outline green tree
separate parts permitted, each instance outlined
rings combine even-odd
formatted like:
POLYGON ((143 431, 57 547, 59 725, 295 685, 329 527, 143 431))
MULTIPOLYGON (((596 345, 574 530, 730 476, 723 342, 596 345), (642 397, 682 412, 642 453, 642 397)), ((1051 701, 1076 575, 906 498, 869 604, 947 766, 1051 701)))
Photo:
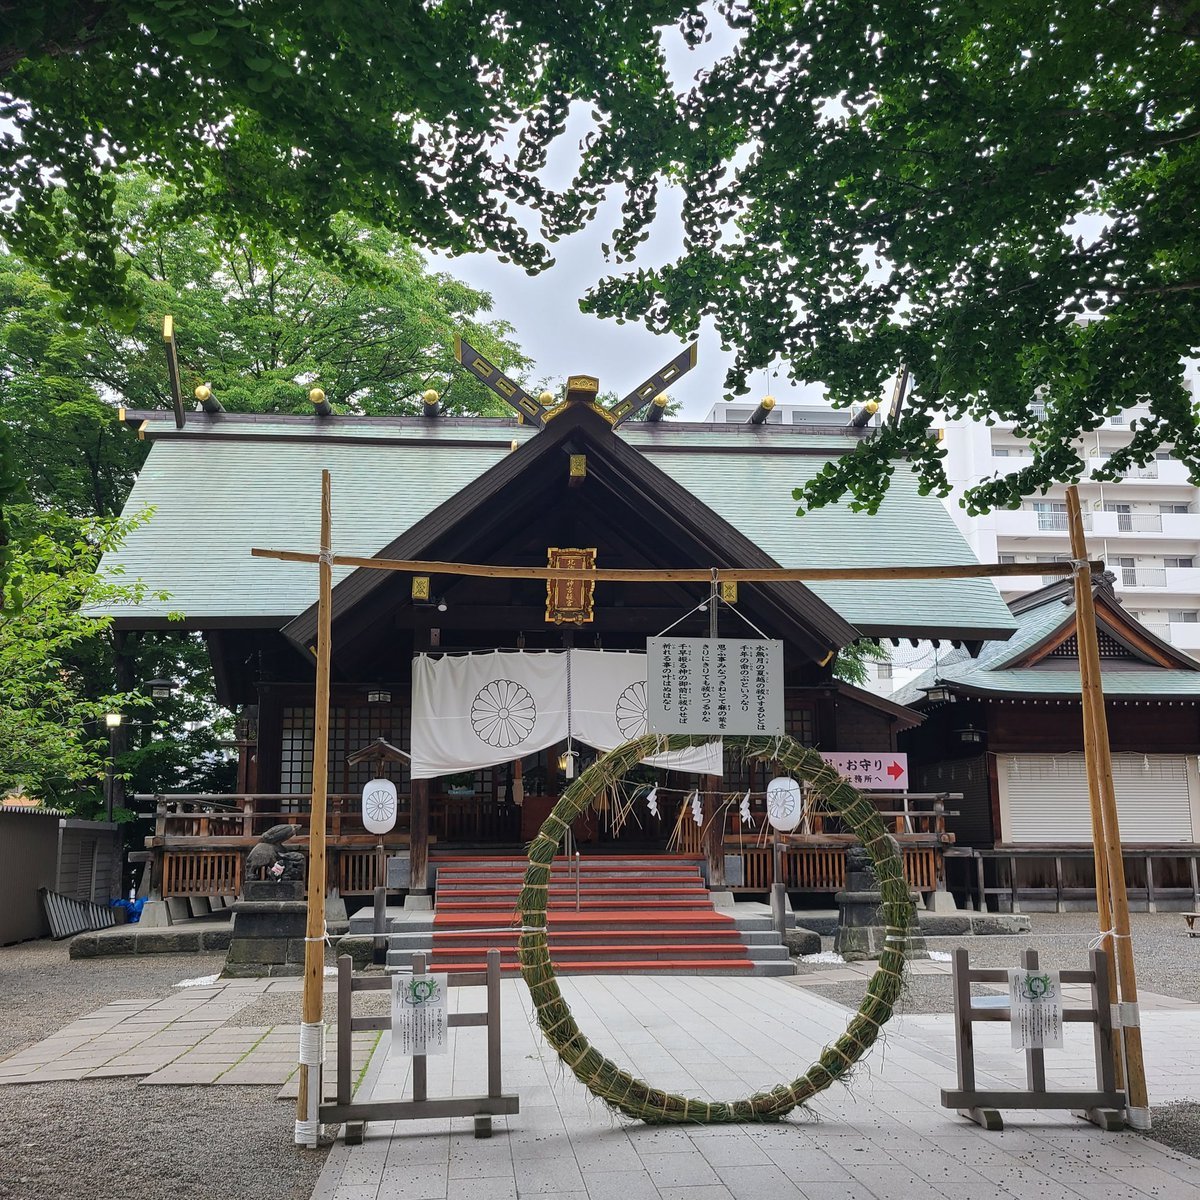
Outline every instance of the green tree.
MULTIPOLYGON (((804 508, 831 502, 849 490, 856 505, 874 511, 886 489, 893 459, 910 459, 927 489, 946 491, 939 449, 929 436, 934 413, 1017 420, 1034 454, 1012 473, 980 481, 966 493, 970 509, 1017 505, 1022 495, 1087 474, 1078 435, 1136 403, 1150 412, 1130 425, 1135 437, 1093 477, 1112 480, 1166 443, 1200 480, 1200 433, 1181 362, 1200 348, 1200 108, 1200 8, 1191 0, 1145 5, 1119 0, 983 0, 967 5, 916 1, 858 4, 821 0, 794 5, 752 0, 731 8, 742 38, 683 99, 688 135, 669 128, 643 153, 682 186, 686 247, 676 262, 607 279, 590 294, 589 309, 688 336, 708 317, 738 356, 727 386, 741 393, 750 374, 780 358, 795 380, 823 382, 839 405, 874 398, 903 363, 912 370, 916 385, 901 418, 829 466, 796 494, 804 508)), ((634 210, 614 242, 618 254, 630 254, 653 212, 634 210)))
POLYGON ((204 221, 166 229, 146 241, 132 232, 148 228, 147 214, 165 193, 143 176, 122 182, 117 211, 128 231, 119 245, 141 316, 130 331, 122 331, 104 320, 87 326, 61 320, 63 297, 32 267, 13 254, 0 254, 0 422, 14 438, 24 499, 75 515, 111 516, 120 512, 145 448, 116 422, 116 402, 135 408, 161 408, 170 404, 161 333, 163 314, 174 315, 188 405, 195 384, 210 382, 226 408, 235 411, 310 411, 306 383, 319 382, 338 409, 376 415, 417 411, 425 388, 440 390, 444 407, 452 413, 497 413, 498 398, 455 366, 452 339, 459 332, 507 371, 528 366, 504 322, 487 320, 491 298, 442 273, 430 273, 413 247, 388 235, 360 229, 363 250, 389 262, 389 282, 373 286, 343 276, 278 239, 252 250, 246 239, 226 243, 204 221))
POLYGON ((868 640, 859 640, 844 647, 839 651, 834 661, 832 672, 834 677, 845 682, 859 686, 867 685, 870 678, 870 664, 890 661, 890 655, 887 649, 878 643, 868 640))
POLYGON ((79 658, 103 636, 109 622, 86 615, 86 605, 110 602, 136 602, 145 592, 144 585, 99 577, 95 570, 102 552, 114 548, 137 521, 57 518, 52 532, 27 530, 17 545, 0 615, 0 793, 20 791, 57 804, 69 804, 84 785, 103 775, 108 743, 104 714, 113 710, 133 712, 145 706, 142 697, 111 691, 102 695, 88 689, 79 658))
MULTIPOLYGON (((61 320, 62 297, 34 269, 12 254, 0 255, 0 421, 13 437, 20 466, 17 529, 29 537, 54 540, 68 557, 81 542, 77 519, 113 517, 121 511, 146 447, 117 421, 117 400, 133 407, 162 407, 170 403, 161 338, 162 314, 175 315, 185 385, 209 382, 230 410, 311 411, 306 384, 320 381, 339 410, 372 414, 416 411, 424 388, 436 387, 448 412, 495 412, 497 397, 454 367, 453 337, 460 332, 507 370, 527 365, 504 323, 485 320, 490 298, 446 276, 427 272, 419 254, 395 237, 359 230, 362 245, 391 264, 387 283, 372 285, 350 280, 278 239, 250 250, 248 242, 222 243, 211 226, 198 220, 145 241, 131 232, 122 239, 121 254, 131 263, 128 279, 142 315, 127 333, 104 321, 87 326, 61 320)), ((143 633, 120 636, 106 628, 64 650, 74 686, 83 697, 134 692, 149 678, 170 677, 181 687, 156 710, 162 726, 124 725, 116 733, 118 792, 230 787, 229 758, 220 744, 231 735, 232 717, 216 707, 205 647, 195 634, 143 633)), ((143 176, 122 181, 117 210, 129 232, 149 228, 148 212, 165 193, 143 176)))
POLYGON ((247 3, 243 0, 61 0, 53 4, 6 5, 0 48, 0 116, 13 130, 0 134, 0 182, 14 203, 0 214, 0 233, 68 295, 75 310, 137 311, 123 283, 113 171, 140 163, 180 190, 164 220, 208 214, 228 240, 283 236, 322 258, 372 272, 379 268, 338 223, 345 215, 426 246, 457 252, 492 250, 534 271, 550 264, 549 253, 508 209, 511 200, 551 212, 558 203, 541 179, 549 147, 563 130, 572 101, 593 106, 599 134, 584 152, 580 174, 592 187, 558 223, 580 222, 595 203, 594 185, 613 175, 608 158, 634 163, 642 154, 631 133, 673 120, 675 107, 657 30, 675 21, 693 44, 705 35, 698 3, 661 0, 607 6, 572 0, 549 5, 480 4, 473 0, 397 4, 389 0, 313 0, 301 5, 247 3))

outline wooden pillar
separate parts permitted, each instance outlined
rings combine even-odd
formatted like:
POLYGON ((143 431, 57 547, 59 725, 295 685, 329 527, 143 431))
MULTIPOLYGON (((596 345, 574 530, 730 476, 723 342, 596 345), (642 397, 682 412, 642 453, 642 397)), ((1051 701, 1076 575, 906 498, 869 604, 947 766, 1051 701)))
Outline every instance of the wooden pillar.
POLYGON ((410 861, 411 867, 410 894, 428 895, 427 879, 429 836, 429 781, 425 779, 411 781, 410 800, 410 861))
MULTIPOLYGON (((409 896, 429 896, 428 881, 428 863, 430 824, 429 791, 430 783, 429 779, 412 779, 410 785, 409 837, 410 867, 409 896)), ((429 650, 432 645, 431 629, 429 625, 414 627, 414 654, 429 650)), ((410 709, 410 750, 412 713, 410 709)))
POLYGON ((710 775, 703 778, 704 795, 703 806, 704 825, 702 843, 707 862, 708 877, 710 890, 726 889, 724 853, 725 831, 725 816, 721 806, 721 788, 722 780, 720 776, 710 775))
POLYGON ((1093 753, 1088 762, 1089 796, 1099 798, 1099 813, 1093 808, 1093 831, 1102 834, 1112 924, 1101 918, 1101 926, 1110 954, 1115 950, 1121 1007, 1129 1125, 1138 1130, 1150 1129, 1150 1112, 1144 1068, 1136 976, 1133 958, 1127 894, 1104 699, 1090 567, 1088 562, 1077 487, 1067 488, 1068 518, 1075 571, 1076 622, 1084 715, 1085 749, 1089 724, 1093 753))
POLYGON ((307 912, 303 988, 301 1046, 295 1131, 295 1144, 316 1148, 318 1138, 322 1067, 305 1048, 310 1036, 303 1027, 319 1027, 323 1019, 323 994, 326 856, 325 851, 330 690, 332 557, 331 548, 331 479, 328 470, 322 472, 317 659, 307 893, 307 912))

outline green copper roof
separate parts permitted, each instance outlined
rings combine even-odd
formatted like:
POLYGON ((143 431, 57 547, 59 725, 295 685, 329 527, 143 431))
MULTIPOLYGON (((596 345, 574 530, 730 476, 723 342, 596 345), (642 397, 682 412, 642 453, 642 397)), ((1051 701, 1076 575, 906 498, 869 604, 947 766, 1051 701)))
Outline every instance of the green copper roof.
MULTIPOLYGON (((196 422, 177 434, 169 415, 154 414, 146 427, 153 444, 125 510, 131 514, 152 507, 155 515, 102 564, 171 597, 103 611, 137 621, 181 612, 198 624, 218 618, 281 623, 306 609, 315 599, 315 570, 309 565, 250 558, 250 547, 315 549, 321 469, 333 473, 335 550, 371 556, 510 452, 511 444, 537 435, 532 428, 498 420, 442 419, 434 422, 339 418, 323 422, 244 417, 196 422)), ((948 564, 971 562, 975 559, 940 500, 918 494, 911 472, 898 466, 880 512, 872 517, 840 505, 797 518, 791 491, 854 441, 847 436, 734 425, 664 424, 657 427, 630 425, 619 435, 785 566, 948 564)), ((980 638, 1001 636, 1016 625, 989 579, 813 584, 811 589, 864 634, 980 638)), ((350 571, 337 569, 335 584, 350 571)))
MULTIPOLYGON (((101 569, 123 568, 125 581, 141 578, 151 590, 169 592, 167 601, 149 599, 135 607, 107 607, 100 611, 118 617, 163 618, 177 611, 194 620, 234 617, 285 622, 316 600, 317 579, 315 566, 250 557, 250 547, 315 551, 318 547, 321 471, 329 468, 332 478, 335 550, 347 554, 371 555, 509 452, 507 447, 431 447, 304 442, 178 438, 154 442, 125 508, 126 515, 154 509, 149 521, 132 532, 117 553, 104 556, 101 569)), ((351 573, 352 568, 334 568, 334 584, 351 573)))
MULTIPOLYGON (((962 650, 952 650, 941 655, 938 667, 929 669, 890 697, 899 704, 912 704, 923 699, 924 691, 938 681, 978 694, 1078 697, 1082 691, 1077 658, 1045 658, 1034 666, 1009 668, 1003 664, 1016 660, 1059 630, 1074 617, 1074 605, 1055 597, 1018 615, 1018 629, 1010 640, 988 643, 974 660, 962 650)), ((1101 659, 1102 686, 1107 697, 1200 697, 1200 670, 1157 667, 1143 661, 1101 659)))
MULTIPOLYGON (((826 455, 738 454, 701 449, 685 454, 647 448, 643 451, 653 463, 754 540, 783 566, 947 565, 975 562, 975 557, 939 499, 918 494, 915 478, 907 468, 897 465, 887 496, 875 516, 853 510, 846 503, 797 516, 792 490, 813 477, 826 463, 826 455)), ((936 636, 939 628, 975 629, 982 638, 1015 628, 1015 622, 991 580, 983 579, 948 579, 931 581, 816 582, 806 585, 863 633, 936 636)))

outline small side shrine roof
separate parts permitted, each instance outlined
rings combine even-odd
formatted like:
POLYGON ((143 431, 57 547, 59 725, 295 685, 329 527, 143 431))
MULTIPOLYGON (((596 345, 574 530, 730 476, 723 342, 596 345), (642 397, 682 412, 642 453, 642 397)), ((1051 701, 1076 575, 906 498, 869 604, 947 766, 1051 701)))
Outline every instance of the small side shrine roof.
MULTIPOLYGON (((170 412, 128 412, 125 419, 153 444, 124 511, 130 515, 152 508, 153 515, 101 564, 170 597, 100 610, 130 628, 168 625, 171 613, 184 613, 186 628, 281 627, 312 605, 315 583, 311 566, 250 558, 252 545, 298 549, 315 545, 322 468, 332 471, 335 493, 334 546, 339 553, 372 556, 539 432, 509 419, 332 416, 325 418, 194 412, 179 430, 170 412)), ((614 433, 784 567, 969 563, 975 558, 939 499, 919 495, 912 472, 897 464, 888 495, 874 517, 835 505, 798 518, 791 491, 852 445, 859 432, 838 424, 820 429, 663 421, 653 424, 630 421, 614 433)), ((1017 625, 990 579, 814 584, 805 585, 863 635, 977 640, 1006 637, 1017 625)), ((351 568, 334 568, 334 586, 353 572, 351 568)))
MULTIPOLYGON (((987 643, 975 659, 956 649, 943 653, 939 663, 893 694, 892 699, 901 704, 920 704, 926 700, 925 690, 938 683, 964 695, 1011 697, 1016 696, 1078 698, 1082 689, 1075 643, 1076 611, 1070 579, 1059 581, 1013 602, 1018 627, 1011 639, 987 643)), ((1098 627, 1101 637, 1101 668, 1104 693, 1107 698, 1148 699, 1200 699, 1200 664, 1153 634, 1119 603, 1107 582, 1097 581, 1093 588, 1098 627)))

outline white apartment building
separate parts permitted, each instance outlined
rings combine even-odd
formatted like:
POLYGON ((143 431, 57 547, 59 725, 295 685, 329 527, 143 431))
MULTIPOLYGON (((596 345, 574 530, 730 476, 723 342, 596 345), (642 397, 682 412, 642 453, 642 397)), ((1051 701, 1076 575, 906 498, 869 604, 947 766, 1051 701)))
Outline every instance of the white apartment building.
MULTIPOLYGON (((1183 651, 1200 658, 1200 490, 1191 481, 1183 464, 1173 459, 1169 449, 1161 449, 1152 463, 1130 469, 1118 483, 1080 482, 1079 491, 1090 554, 1105 561, 1116 577, 1116 592, 1123 605, 1148 628, 1183 651)), ((1039 574, 1038 564, 1070 558, 1064 486, 1054 486, 1046 495, 1026 498, 1020 509, 996 511, 972 518, 957 502, 967 486, 989 476, 1014 470, 1030 452, 1009 421, 987 427, 974 421, 947 421, 944 435, 945 467, 954 491, 946 504, 979 560, 1030 564, 1029 574, 996 580, 1006 600, 1027 593, 1052 580, 1039 574)), ((1130 440, 1128 424, 1140 414, 1136 408, 1107 419, 1099 429, 1084 435, 1079 445, 1091 470, 1130 440)))
MULTIPOLYGON (((1183 651, 1200 658, 1200 490, 1190 481, 1185 467, 1164 447, 1151 464, 1130 470, 1119 483, 1081 482, 1079 486, 1090 553, 1104 560, 1116 577, 1116 591, 1123 604, 1148 628, 1183 651)), ((1008 421, 989 427, 973 420, 948 421, 944 426, 945 468, 954 491, 944 502, 979 561, 1030 563, 1029 574, 996 580, 1005 600, 1030 592, 1055 578, 1041 575, 1037 564, 1070 558, 1064 486, 1053 487, 1047 495, 1027 498, 1019 510, 1002 510, 972 518, 958 503, 967 486, 989 475, 1014 471, 1031 452, 1008 421)), ((890 647, 892 662, 871 665, 870 689, 885 696, 936 663, 938 649, 927 643, 911 646, 890 647)), ((1091 469, 1130 439, 1129 422, 1140 414, 1135 408, 1107 419, 1102 427, 1085 435, 1081 445, 1091 469)), ((818 403, 776 405, 766 419, 773 424, 841 425, 849 421, 849 414, 818 403)), ((756 409, 755 400, 715 404, 705 421, 745 422, 756 409)), ((1188 375, 1195 391, 1197 377, 1193 368, 1188 375)))

